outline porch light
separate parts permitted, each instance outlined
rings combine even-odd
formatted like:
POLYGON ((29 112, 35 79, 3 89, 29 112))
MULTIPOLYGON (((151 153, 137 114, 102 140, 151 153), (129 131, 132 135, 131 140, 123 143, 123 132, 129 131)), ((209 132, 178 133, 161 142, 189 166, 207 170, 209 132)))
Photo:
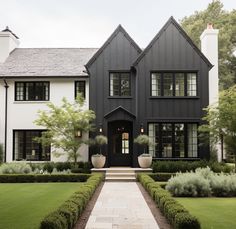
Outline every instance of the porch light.
POLYGON ((102 133, 103 129, 102 128, 102 124, 100 124, 99 127, 99 133, 102 133))
POLYGON ((144 132, 144 128, 142 123, 141 122, 140 129, 140 133, 143 134, 144 132))
POLYGON ((78 138, 82 137, 82 132, 79 130, 78 129, 75 133, 75 137, 80 137, 78 138))

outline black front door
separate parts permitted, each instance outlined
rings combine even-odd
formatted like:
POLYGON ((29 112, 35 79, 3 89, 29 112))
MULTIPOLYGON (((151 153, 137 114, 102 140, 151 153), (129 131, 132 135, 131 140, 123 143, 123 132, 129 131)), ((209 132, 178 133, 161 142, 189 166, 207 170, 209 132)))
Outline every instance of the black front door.
POLYGON ((108 123, 108 146, 109 162, 110 166, 130 166, 131 164, 132 148, 133 143, 132 128, 132 122, 126 121, 115 121, 108 123))

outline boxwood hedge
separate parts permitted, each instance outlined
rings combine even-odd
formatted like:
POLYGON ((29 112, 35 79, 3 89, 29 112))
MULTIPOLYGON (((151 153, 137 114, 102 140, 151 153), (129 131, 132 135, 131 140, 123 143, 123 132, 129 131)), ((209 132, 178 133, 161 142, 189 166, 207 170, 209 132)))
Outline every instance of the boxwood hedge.
POLYGON ((137 177, 139 181, 148 192, 151 196, 161 211, 167 219, 172 226, 176 229, 199 229, 201 228, 200 223, 196 217, 191 215, 182 205, 173 198, 169 192, 165 190, 156 182, 148 175, 146 174, 139 173, 137 177))

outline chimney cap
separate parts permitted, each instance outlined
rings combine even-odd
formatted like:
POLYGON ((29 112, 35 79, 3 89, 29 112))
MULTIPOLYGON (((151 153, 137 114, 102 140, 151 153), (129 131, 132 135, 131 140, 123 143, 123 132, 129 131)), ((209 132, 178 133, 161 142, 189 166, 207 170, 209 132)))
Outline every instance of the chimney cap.
POLYGON ((208 23, 207 25, 207 29, 213 29, 213 24, 212 23, 208 23))
POLYGON ((1 31, 4 32, 9 32, 17 39, 19 39, 19 37, 10 30, 8 26, 5 26, 7 27, 3 30, 1 31))

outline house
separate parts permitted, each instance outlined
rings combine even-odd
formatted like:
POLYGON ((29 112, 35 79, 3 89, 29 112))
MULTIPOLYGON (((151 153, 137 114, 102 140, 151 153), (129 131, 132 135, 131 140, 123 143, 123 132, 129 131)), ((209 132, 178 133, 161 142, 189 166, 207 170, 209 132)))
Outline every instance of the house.
MULTIPOLYGON (((90 133, 91 136, 101 133, 108 136, 108 144, 104 149, 107 159, 107 166, 137 166, 137 157, 140 153, 141 148, 133 143, 133 138, 142 133, 148 134, 155 144, 147 149, 155 159, 186 160, 198 160, 202 158, 209 158, 209 146, 201 144, 197 131, 198 126, 202 124, 203 110, 208 104, 218 100, 218 61, 217 38, 218 30, 213 29, 210 24, 201 36, 202 46, 201 52, 172 16, 144 50, 142 50, 120 24, 100 49, 62 49, 26 49, 18 48, 19 41, 17 36, 7 29, 0 33, 0 105, 1 109, 0 118, 0 142, 5 143, 6 161, 27 159, 31 161, 66 160, 66 158, 55 158, 50 152, 50 148, 44 148, 32 140, 34 136, 39 136, 44 129, 37 126, 33 123, 37 116, 37 110, 46 108, 47 100, 58 104, 63 96, 73 101, 77 92, 82 92, 86 100, 85 109, 89 108, 95 111, 96 115, 95 124, 97 128, 97 133, 90 133)), ((82 154, 82 160, 88 160, 93 150, 83 145, 82 154)), ((88 137, 84 133, 82 137, 88 137)))

